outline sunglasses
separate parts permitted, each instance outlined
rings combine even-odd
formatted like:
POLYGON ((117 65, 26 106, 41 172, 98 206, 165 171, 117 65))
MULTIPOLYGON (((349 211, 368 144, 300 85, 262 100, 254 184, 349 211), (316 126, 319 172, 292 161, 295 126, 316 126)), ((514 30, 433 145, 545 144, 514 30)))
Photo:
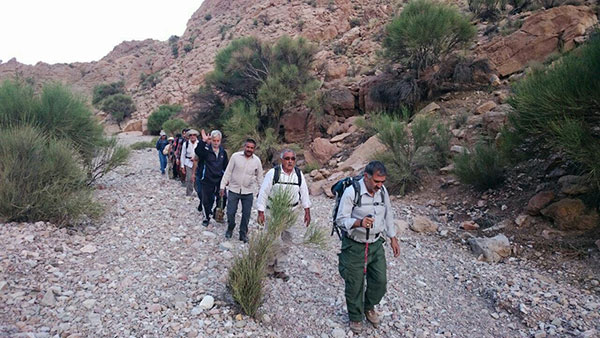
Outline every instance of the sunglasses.
POLYGON ((296 160, 296 157, 284 157, 283 159, 287 161, 291 160, 294 161, 296 160))

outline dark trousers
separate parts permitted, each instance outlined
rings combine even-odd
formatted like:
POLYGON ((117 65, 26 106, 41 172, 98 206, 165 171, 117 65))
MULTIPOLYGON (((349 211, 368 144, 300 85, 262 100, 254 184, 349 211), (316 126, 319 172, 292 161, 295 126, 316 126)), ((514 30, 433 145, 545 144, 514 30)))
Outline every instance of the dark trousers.
POLYGON ((386 262, 384 250, 383 239, 370 244, 368 253, 366 279, 366 289, 365 284, 364 266, 365 262, 365 244, 356 242, 346 237, 342 238, 342 247, 339 256, 339 263, 338 268, 341 275, 345 282, 345 295, 349 317, 350 321, 362 321, 364 317, 364 313, 372 309, 380 302, 386 291, 387 278, 386 275, 386 262))
POLYGON ((201 169, 200 171, 201 166, 197 166, 196 170, 196 174, 195 177, 196 177, 195 184, 196 191, 200 202, 200 206, 202 203, 202 190, 201 173, 201 169))
POLYGON ((228 196, 227 215, 228 227, 227 231, 232 232, 235 228, 235 216, 237 212, 239 201, 241 201, 242 207, 242 214, 239 234, 241 239, 247 236, 248 228, 253 200, 253 194, 238 194, 234 192, 228 191, 227 198, 228 196))
MULTIPOLYGON (((220 182, 214 183, 214 184, 209 182, 203 181, 201 186, 202 196, 201 200, 204 208, 205 215, 205 219, 210 219, 210 216, 214 214, 213 211, 213 205, 216 199, 219 195, 220 186, 220 182)), ((224 208, 226 206, 227 198, 225 195, 223 198, 223 203, 222 207, 224 208)))

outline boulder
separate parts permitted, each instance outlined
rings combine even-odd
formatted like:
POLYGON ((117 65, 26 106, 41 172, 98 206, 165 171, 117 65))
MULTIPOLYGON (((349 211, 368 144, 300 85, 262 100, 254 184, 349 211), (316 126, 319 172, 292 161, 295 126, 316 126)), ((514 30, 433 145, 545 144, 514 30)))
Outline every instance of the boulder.
POLYGON ((482 255, 485 261, 492 262, 498 262, 504 258, 508 257, 510 255, 511 251, 510 243, 507 237, 503 234, 499 234, 493 237, 473 238, 467 240, 470 246, 472 251, 478 256, 482 255))
POLYGON ((586 184, 584 177, 573 175, 566 175, 559 178, 558 183, 561 184, 561 193, 568 195, 577 195, 586 193, 590 191, 590 186, 586 184))
POLYGON ((530 215, 538 215, 540 212, 540 210, 547 206, 555 197, 554 193, 551 191, 542 191, 533 196, 529 201, 527 207, 526 205, 525 211, 530 215))
POLYGON ((143 121, 139 120, 135 120, 137 121, 129 121, 126 125, 123 130, 125 132, 139 131, 142 132, 143 130, 143 121))
POLYGON ((304 109, 300 108, 301 109, 292 110, 281 117, 281 124, 284 130, 284 140, 288 143, 305 143, 314 132, 316 129, 316 124, 314 119, 307 108, 304 109))
POLYGON ((309 149, 315 160, 321 165, 325 164, 330 160, 333 155, 340 151, 337 145, 331 143, 328 139, 322 138, 316 138, 309 147, 309 149))
POLYGON ((331 136, 335 136, 335 135, 339 134, 341 127, 339 122, 337 121, 333 121, 329 126, 327 129, 327 134, 331 136))
POLYGON ((440 109, 440 106, 434 102, 433 102, 422 108, 418 113, 418 114, 423 115, 427 115, 440 109))
POLYGON ((559 50, 568 51, 575 47, 575 39, 583 35, 599 21, 591 7, 567 5, 540 11, 526 18, 520 29, 507 36, 497 36, 488 43, 481 46, 476 53, 482 56, 486 55, 497 70, 500 76, 504 77, 523 70, 530 61, 544 61, 550 54, 559 50))
POLYGON ((478 224, 473 221, 465 221, 461 223, 460 227, 465 230, 468 231, 478 230, 480 228, 479 224, 478 224))
POLYGON ((551 204, 547 207, 541 210, 542 215, 552 218, 556 226, 561 230, 567 231, 580 230, 589 230, 597 226, 599 218, 598 213, 594 210, 586 211, 586 207, 582 201, 578 199, 566 198, 551 204))
POLYGON ((348 117, 355 115, 357 111, 355 104, 355 97, 350 89, 343 87, 339 87, 328 90, 325 95, 325 111, 330 114, 339 116, 348 117))
POLYGON ((343 170, 347 168, 351 168, 356 174, 360 170, 365 167, 367 163, 371 160, 372 156, 376 153, 385 151, 388 148, 380 142, 376 135, 371 137, 364 143, 357 147, 348 159, 338 164, 338 169, 343 170))
POLYGON ((397 235, 404 234, 409 230, 409 225, 407 221, 400 219, 396 219, 395 222, 396 227, 397 231, 397 235))
POLYGON ((346 76, 348 69, 348 65, 343 63, 339 63, 334 61, 329 61, 326 66, 325 79, 327 82, 342 78, 346 76))
POLYGON ((410 226, 410 229, 416 232, 423 233, 423 232, 428 233, 436 232, 437 231, 439 226, 433 221, 429 218, 424 216, 415 216, 414 220, 413 218, 413 222, 410 226))
POLYGON ((484 103, 477 107, 474 113, 480 115, 490 111, 498 105, 493 101, 488 101, 484 103))
POLYGON ((350 133, 346 132, 348 133, 343 133, 338 135, 334 137, 329 141, 332 143, 336 143, 342 141, 347 137, 351 135, 351 133, 350 133))

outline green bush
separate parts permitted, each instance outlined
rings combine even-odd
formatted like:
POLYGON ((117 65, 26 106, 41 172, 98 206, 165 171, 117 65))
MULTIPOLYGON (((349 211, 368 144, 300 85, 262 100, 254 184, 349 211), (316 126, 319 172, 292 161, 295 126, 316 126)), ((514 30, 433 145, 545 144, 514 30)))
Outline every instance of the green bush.
POLYGON ((594 185, 600 188, 600 134, 598 130, 600 105, 598 98, 600 91, 600 38, 596 37, 591 39, 588 43, 566 55, 552 66, 534 70, 526 78, 515 85, 513 89, 513 94, 508 101, 515 111, 508 117, 516 133, 524 137, 535 139, 541 144, 565 153, 569 159, 578 163, 594 185))
POLYGON ((386 37, 383 44, 388 57, 395 61, 408 62, 417 73, 417 78, 422 70, 439 62, 443 58, 454 50, 468 43, 475 35, 476 30, 470 22, 455 8, 448 5, 428 0, 414 0, 407 4, 399 16, 386 26, 386 37))
POLYGON ((140 76, 140 85, 143 89, 147 89, 155 87, 160 81, 160 77, 158 73, 159 72, 156 72, 151 74, 141 73, 140 76))
POLYGON ((177 118, 175 119, 170 119, 166 121, 162 124, 162 129, 169 135, 173 136, 178 133, 183 129, 188 127, 188 125, 184 120, 177 118))
POLYGON ((93 92, 93 96, 92 103, 95 105, 99 105, 106 97, 117 94, 125 94, 125 89, 124 85, 125 85, 124 81, 121 81, 108 84, 101 84, 94 87, 93 92))
POLYGON ((508 0, 468 0, 469 10, 479 17, 483 19, 497 19, 501 11, 505 9, 508 0))
POLYGON ((480 190, 484 190, 497 187, 504 181, 504 165, 502 157, 500 153, 493 144, 479 142, 472 151, 459 154, 454 158, 454 173, 462 183, 471 185, 480 190))
POLYGON ((358 18, 351 18, 349 22, 350 27, 353 28, 359 26, 360 26, 361 22, 360 24, 360 19, 358 18))
POLYGON ((86 174, 79 164, 77 153, 69 140, 49 137, 41 130, 25 125, 9 127, 4 124, 0 129, 0 190, 0 218, 9 221, 47 221, 62 225, 78 221, 83 215, 94 216, 99 214, 101 208, 92 198, 92 190, 87 183, 86 174))
POLYGON ((258 113, 256 107, 247 105, 241 100, 234 103, 230 108, 230 117, 224 122, 222 130, 227 139, 227 146, 231 154, 232 153, 239 150, 243 145, 244 141, 248 138, 253 138, 258 142, 260 138, 260 135, 258 131, 258 123, 259 125, 258 113))
POLYGON ((168 42, 171 49, 172 56, 176 59, 179 55, 179 51, 178 46, 179 36, 175 35, 173 35, 169 37, 168 42))
POLYGON ((419 170, 439 168, 446 163, 450 137, 446 126, 426 116, 417 116, 410 125, 397 116, 381 114, 372 117, 370 123, 374 129, 378 131, 377 135, 381 142, 389 149, 381 153, 375 154, 374 158, 385 163, 388 170, 386 185, 390 192, 403 194, 409 189, 420 182, 419 170))
POLYGON ((116 94, 105 98, 102 102, 101 110, 105 112, 110 113, 119 125, 126 118, 130 116, 136 109, 132 99, 130 96, 122 94, 116 94))
POLYGON ((152 135, 158 135, 161 129, 164 122, 168 120, 174 115, 182 111, 182 107, 178 105, 160 105, 158 109, 152 112, 148 118, 147 126, 149 131, 152 135))

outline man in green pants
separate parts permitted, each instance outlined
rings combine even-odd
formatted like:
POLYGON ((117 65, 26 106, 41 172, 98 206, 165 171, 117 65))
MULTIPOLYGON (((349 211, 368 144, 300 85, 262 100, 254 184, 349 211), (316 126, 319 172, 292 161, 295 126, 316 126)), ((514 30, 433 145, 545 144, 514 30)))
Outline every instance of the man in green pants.
POLYGON ((339 255, 339 271, 345 282, 345 295, 350 323, 350 329, 357 334, 362 332, 362 323, 364 316, 376 329, 380 322, 379 316, 375 310, 375 305, 379 304, 386 291, 386 262, 384 248, 384 236, 389 237, 394 257, 398 257, 400 253, 390 200, 387 191, 383 186, 388 172, 382 162, 372 161, 366 167, 362 178, 358 181, 359 191, 357 196, 353 185, 348 186, 341 197, 336 222, 342 229, 343 234, 341 251, 339 255))

